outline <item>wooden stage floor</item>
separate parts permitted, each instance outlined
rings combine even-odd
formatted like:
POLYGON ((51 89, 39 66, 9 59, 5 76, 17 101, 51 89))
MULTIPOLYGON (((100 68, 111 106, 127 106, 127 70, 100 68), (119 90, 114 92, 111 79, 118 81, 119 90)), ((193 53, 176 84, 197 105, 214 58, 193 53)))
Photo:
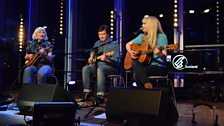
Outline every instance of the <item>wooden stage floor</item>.
MULTIPOLYGON (((176 125, 177 126, 192 126, 191 122, 192 120, 192 110, 194 105, 199 103, 208 104, 214 107, 214 111, 208 107, 203 105, 199 106, 194 109, 195 115, 195 121, 196 119, 198 125, 196 126, 214 126, 215 119, 215 115, 218 115, 218 121, 219 126, 224 126, 224 102, 208 102, 200 100, 178 100, 176 106, 178 111, 179 117, 178 121, 176 125)), ((104 107, 97 107, 90 113, 89 117, 85 118, 84 116, 88 113, 91 108, 92 107, 82 108, 78 109, 76 112, 76 118, 80 118, 81 122, 80 126, 105 126, 109 125, 114 126, 121 126, 121 124, 119 123, 115 123, 115 124, 107 122, 104 111, 105 111, 105 109, 106 103, 101 105, 104 107)), ((18 109, 15 108, 16 104, 16 102, 10 104, 7 111, 0 111, 0 126, 5 126, 11 124, 25 124, 23 115, 19 115, 15 114, 18 113, 18 109), (13 110, 9 108, 14 108, 13 110)), ((84 103, 90 105, 92 104, 90 103, 84 103)), ((26 117, 31 119, 33 118, 31 117, 26 117)))

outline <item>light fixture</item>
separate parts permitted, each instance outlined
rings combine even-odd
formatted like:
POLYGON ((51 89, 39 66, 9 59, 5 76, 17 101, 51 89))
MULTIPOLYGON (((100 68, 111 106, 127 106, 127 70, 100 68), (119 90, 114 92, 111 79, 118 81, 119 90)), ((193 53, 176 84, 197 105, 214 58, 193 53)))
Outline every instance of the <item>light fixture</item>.
POLYGON ((63 23, 64 22, 63 19, 64 21, 63 15, 64 17, 63 11, 64 13, 64 2, 65 1, 61 0, 60 5, 60 11, 59 15, 60 13, 59 18, 59 34, 61 34, 62 36, 64 28, 62 27, 64 26, 63 23))
POLYGON ((178 0, 174 0, 174 16, 173 21, 174 21, 173 25, 175 28, 178 27, 178 0))
POLYGON ((206 9, 202 12, 205 13, 209 13, 210 11, 210 9, 206 9))
POLYGON ((23 48, 24 36, 23 37, 24 33, 24 28, 23 24, 24 24, 22 15, 20 15, 20 19, 19 32, 18 38, 19 42, 19 52, 22 52, 23 48))
POLYGON ((162 14, 160 14, 159 17, 161 18, 165 15, 162 14))
POLYGON ((189 10, 190 15, 191 14, 195 13, 195 11, 193 10, 189 10))
POLYGON ((68 84, 71 85, 77 84, 76 83, 76 81, 69 81, 68 84))
POLYGON ((113 40, 114 36, 114 24, 115 20, 114 22, 115 18, 115 13, 112 9, 112 11, 110 11, 110 36, 113 40))

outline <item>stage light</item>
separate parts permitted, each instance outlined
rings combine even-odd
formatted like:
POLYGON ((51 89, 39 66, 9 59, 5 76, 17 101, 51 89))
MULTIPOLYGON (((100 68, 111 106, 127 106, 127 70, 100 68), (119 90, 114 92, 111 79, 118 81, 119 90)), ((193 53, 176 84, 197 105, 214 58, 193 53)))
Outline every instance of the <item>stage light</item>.
POLYGON ((174 9, 174 12, 177 13, 177 9, 174 9))
POLYGON ((115 21, 112 19, 109 21, 112 23, 115 21))
POLYGON ((174 17, 177 17, 179 15, 175 14, 174 13, 174 17))
POLYGON ((71 85, 77 84, 76 83, 76 81, 69 81, 68 84, 71 85))
POLYGON ((114 11, 109 12, 112 14, 114 14, 114 11))
POLYGON ((160 14, 159 17, 161 18, 165 15, 162 14, 160 14))
POLYGON ((60 14, 59 19, 59 34, 61 34, 62 36, 63 32, 63 28, 64 30, 63 25, 64 27, 63 23, 64 17, 63 19, 64 13, 63 15, 64 9, 63 11, 64 7, 64 2, 65 1, 61 0, 60 5, 60 11, 59 16, 60 14))
POLYGON ((133 82, 132 85, 133 87, 137 87, 137 83, 135 82, 133 82))
POLYGON ((189 10, 190 15, 191 14, 195 13, 195 11, 193 10, 189 10))
POLYGON ((206 9, 202 12, 205 13, 209 13, 210 11, 210 9, 206 9))
POLYGON ((174 28, 178 27, 178 0, 174 0, 174 20, 173 18, 174 24, 174 28))
POLYGON ((18 34, 19 32, 18 37, 19 43, 18 41, 19 45, 19 52, 22 52, 23 44, 24 38, 23 34, 24 36, 24 31, 23 27, 24 29, 23 25, 24 23, 23 22, 23 18, 21 14, 20 17, 20 21, 19 25, 20 23, 19 27, 19 31, 18 34))
POLYGON ((217 1, 216 4, 216 41, 219 42, 220 42, 220 29, 219 26, 220 28, 219 19, 220 15, 219 14, 219 1, 217 1))
POLYGON ((179 25, 176 23, 174 23, 174 27, 177 27, 179 25))
POLYGON ((111 38, 114 38, 114 22, 116 15, 115 17, 115 13, 112 9, 112 11, 110 11, 110 34, 111 38))

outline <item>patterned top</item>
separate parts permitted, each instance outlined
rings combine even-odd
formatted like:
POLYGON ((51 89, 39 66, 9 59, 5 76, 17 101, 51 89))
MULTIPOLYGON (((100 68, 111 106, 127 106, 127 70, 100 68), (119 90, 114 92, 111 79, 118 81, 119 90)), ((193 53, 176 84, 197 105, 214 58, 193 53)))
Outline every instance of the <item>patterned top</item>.
MULTIPOLYGON (((53 45, 48 41, 42 40, 41 42, 37 42, 37 40, 33 40, 26 48, 26 53, 29 54, 37 54, 41 48, 45 48, 45 50, 47 53, 52 51, 53 47, 53 45)), ((51 63, 47 58, 46 60, 45 56, 41 55, 40 56, 38 60, 34 65, 38 67, 40 67, 44 65, 51 65, 51 63)))

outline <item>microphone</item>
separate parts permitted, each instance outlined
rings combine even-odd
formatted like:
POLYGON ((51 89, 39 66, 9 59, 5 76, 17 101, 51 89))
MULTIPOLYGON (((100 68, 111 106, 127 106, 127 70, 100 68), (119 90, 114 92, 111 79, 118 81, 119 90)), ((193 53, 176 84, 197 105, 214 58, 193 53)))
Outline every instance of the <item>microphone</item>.
POLYGON ((137 35, 141 33, 143 29, 141 26, 138 31, 137 29, 137 31, 133 33, 133 35, 137 35))

